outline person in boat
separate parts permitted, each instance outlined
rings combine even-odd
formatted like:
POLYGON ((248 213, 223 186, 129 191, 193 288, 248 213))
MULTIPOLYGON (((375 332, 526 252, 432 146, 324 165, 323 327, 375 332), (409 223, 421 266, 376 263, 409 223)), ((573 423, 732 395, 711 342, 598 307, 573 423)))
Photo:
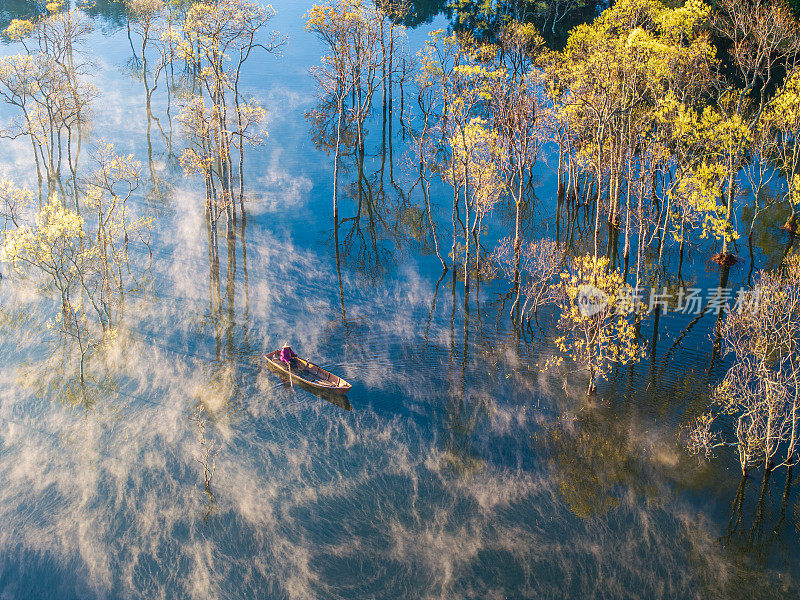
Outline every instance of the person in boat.
POLYGON ((279 357, 281 361, 285 363, 290 366, 292 365, 292 360, 298 356, 291 348, 288 344, 284 344, 281 349, 279 357))

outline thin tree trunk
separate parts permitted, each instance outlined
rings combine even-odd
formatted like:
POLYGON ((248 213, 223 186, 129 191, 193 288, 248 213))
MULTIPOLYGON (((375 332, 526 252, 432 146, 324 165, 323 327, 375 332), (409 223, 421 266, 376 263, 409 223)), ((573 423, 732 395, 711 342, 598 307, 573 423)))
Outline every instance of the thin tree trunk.
POLYGON ((338 225, 338 178, 339 158, 341 138, 341 127, 343 107, 343 101, 338 98, 338 106, 336 148, 335 146, 334 161, 333 190, 333 210, 334 224, 338 225))

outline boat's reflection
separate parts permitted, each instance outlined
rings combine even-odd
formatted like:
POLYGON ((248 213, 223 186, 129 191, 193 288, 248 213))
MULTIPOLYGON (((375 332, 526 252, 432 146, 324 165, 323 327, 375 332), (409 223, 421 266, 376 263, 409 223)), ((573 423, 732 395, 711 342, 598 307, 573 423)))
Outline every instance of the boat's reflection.
POLYGON ((352 411, 352 407, 346 395, 341 393, 326 392, 307 385, 300 381, 293 379, 291 385, 287 376, 281 373, 277 373, 281 378, 284 388, 288 389, 292 388, 292 384, 296 388, 300 388, 337 406, 347 411, 352 411))

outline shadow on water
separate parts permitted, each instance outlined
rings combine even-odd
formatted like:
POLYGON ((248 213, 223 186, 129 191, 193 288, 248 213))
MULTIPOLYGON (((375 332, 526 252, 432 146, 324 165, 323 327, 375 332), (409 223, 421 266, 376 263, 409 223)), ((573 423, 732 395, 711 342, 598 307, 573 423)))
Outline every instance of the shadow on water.
POLYGON ((352 406, 347 395, 321 391, 305 384, 300 381, 293 380, 292 384, 290 384, 288 378, 281 375, 279 375, 282 381, 282 388, 285 390, 293 390, 293 385, 336 406, 346 411, 353 411, 352 406))

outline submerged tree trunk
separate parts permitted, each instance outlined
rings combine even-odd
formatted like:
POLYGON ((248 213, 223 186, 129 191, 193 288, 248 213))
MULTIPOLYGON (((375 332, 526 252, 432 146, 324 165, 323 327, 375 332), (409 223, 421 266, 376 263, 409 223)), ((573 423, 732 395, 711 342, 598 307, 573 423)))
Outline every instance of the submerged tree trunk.
POLYGON ((428 186, 429 184, 427 180, 424 176, 424 167, 421 161, 420 163, 419 170, 420 178, 420 182, 422 186, 423 193, 429 225, 431 229, 431 234, 433 238, 435 250, 436 254, 440 261, 444 270, 447 271, 448 269, 447 265, 440 253, 439 243, 435 223, 433 219, 428 186))
POLYGON ((732 255, 729 240, 732 239, 733 225, 732 221, 734 201, 736 190, 735 171, 734 173, 732 167, 729 176, 727 195, 726 217, 725 234, 723 239, 722 260, 725 260, 732 255))
POLYGON ((563 201, 565 192, 564 173, 564 152, 563 147, 559 144, 559 161, 557 177, 558 177, 557 197, 557 201, 559 204, 563 201))
POLYGON ((469 290, 469 275, 468 277, 470 251, 469 232, 467 228, 470 222, 469 197, 468 168, 465 161, 464 170, 464 199, 465 213, 464 218, 465 247, 464 270, 465 290, 469 290))
POLYGON ((515 203, 515 229, 514 252, 514 277, 513 290, 515 294, 515 299, 511 309, 511 314, 513 315, 519 302, 521 285, 520 278, 521 247, 520 230, 520 202, 518 199, 515 203))
POLYGON ((598 249, 598 240, 600 225, 600 209, 601 187, 602 177, 601 172, 598 168, 597 174, 596 195, 594 206, 595 211, 594 228, 594 256, 597 257, 598 249))
POLYGON ((341 139, 341 129, 343 106, 343 101, 338 98, 337 105, 337 113, 336 145, 334 155, 333 193, 333 210, 334 224, 338 226, 338 180, 339 158, 341 139))

